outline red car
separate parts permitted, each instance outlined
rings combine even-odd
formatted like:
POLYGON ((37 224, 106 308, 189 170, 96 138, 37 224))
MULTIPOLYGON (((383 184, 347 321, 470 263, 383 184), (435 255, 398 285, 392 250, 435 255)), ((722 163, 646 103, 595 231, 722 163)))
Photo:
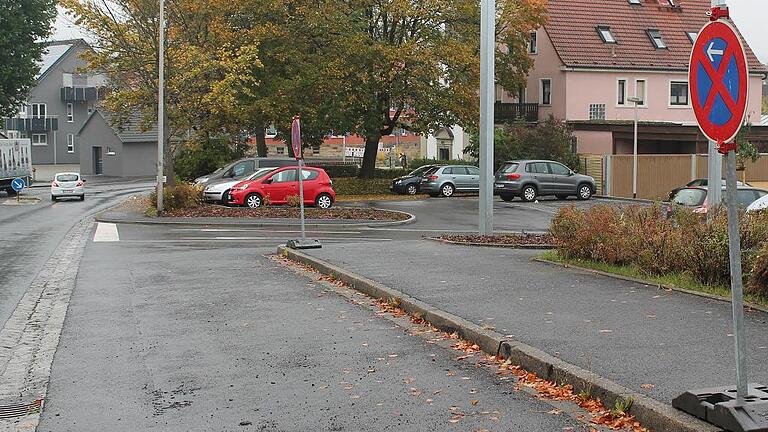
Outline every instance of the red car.
MULTIPOLYGON (((230 193, 230 203, 234 205, 246 206, 252 208, 257 208, 263 205, 266 197, 270 204, 286 204, 290 196, 299 196, 298 166, 289 166, 279 168, 260 178, 240 182, 232 187, 230 193)), ((335 201, 336 194, 332 187, 332 181, 325 171, 320 168, 306 166, 302 168, 304 192, 304 203, 326 209, 331 207, 335 201)))

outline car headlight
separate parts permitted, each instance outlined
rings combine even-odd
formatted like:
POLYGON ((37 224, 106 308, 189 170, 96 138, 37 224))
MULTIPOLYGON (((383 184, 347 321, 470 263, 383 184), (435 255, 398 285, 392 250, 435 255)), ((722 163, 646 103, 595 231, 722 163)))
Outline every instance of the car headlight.
POLYGON ((402 182, 402 180, 396 180, 395 184, 401 184, 402 182))
POLYGON ((239 190, 245 190, 247 189, 249 185, 243 185, 237 188, 239 190))

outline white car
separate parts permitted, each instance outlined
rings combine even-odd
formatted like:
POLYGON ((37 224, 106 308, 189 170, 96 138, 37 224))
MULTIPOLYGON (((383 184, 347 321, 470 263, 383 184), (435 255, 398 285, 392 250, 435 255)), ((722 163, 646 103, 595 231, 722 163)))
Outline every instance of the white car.
POLYGON ((206 202, 211 202, 220 203, 226 205, 228 201, 229 194, 231 187, 242 181, 256 179, 276 169, 277 168, 271 167, 269 168, 260 168, 252 174, 246 177, 235 179, 228 179, 213 183, 207 185, 203 192, 203 197, 206 202))
POLYGON ((768 195, 758 199, 749 205, 745 211, 749 213, 752 212, 768 210, 768 195))
POLYGON ((85 197, 85 180, 81 178, 79 173, 72 172, 56 173, 51 184, 51 197, 52 201, 56 201, 60 198, 69 197, 77 197, 82 201, 85 197))

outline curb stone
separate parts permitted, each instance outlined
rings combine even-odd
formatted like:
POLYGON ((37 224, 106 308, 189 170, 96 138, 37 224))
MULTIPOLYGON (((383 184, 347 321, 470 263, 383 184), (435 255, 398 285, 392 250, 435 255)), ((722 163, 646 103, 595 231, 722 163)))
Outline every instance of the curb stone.
POLYGON ((576 392, 588 392, 594 397, 600 398, 607 406, 611 406, 619 399, 625 400, 632 399, 633 403, 629 411, 642 425, 656 431, 675 432, 714 432, 722 430, 703 422, 668 405, 629 389, 589 371, 571 364, 527 344, 508 338, 497 332, 486 329, 461 317, 434 307, 405 293, 336 266, 325 261, 280 245, 276 251, 282 255, 311 267, 325 274, 336 278, 348 284, 356 290, 376 298, 396 298, 400 300, 400 307, 408 314, 419 313, 421 317, 439 329, 450 333, 457 332, 463 339, 476 344, 485 352, 491 355, 500 354, 529 371, 536 372, 539 377, 556 382, 570 384, 576 392))
MULTIPOLYGON (((666 290, 680 292, 686 294, 723 302, 731 303, 731 299, 719 295, 690 290, 682 288, 660 284, 652 281, 626 276, 606 272, 568 263, 564 263, 553 261, 547 259, 534 257, 530 259, 533 261, 560 267, 573 269, 588 272, 602 276, 650 286, 657 286, 666 290)), ((759 311, 764 313, 768 313, 768 307, 744 301, 744 305, 745 309, 750 309, 759 311)))
POLYGON ((452 245, 482 247, 494 247, 501 248, 522 249, 545 250, 550 250, 555 248, 555 246, 550 244, 540 244, 536 245, 532 244, 516 244, 494 243, 470 242, 462 242, 443 239, 436 237, 424 237, 424 239, 428 240, 452 245))

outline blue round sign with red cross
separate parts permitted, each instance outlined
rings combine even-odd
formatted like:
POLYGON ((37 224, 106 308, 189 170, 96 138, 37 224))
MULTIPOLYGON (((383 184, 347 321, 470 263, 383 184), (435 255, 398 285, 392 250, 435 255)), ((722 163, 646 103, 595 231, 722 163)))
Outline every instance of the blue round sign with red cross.
POLYGON ((745 120, 748 94, 748 67, 744 48, 734 28, 727 21, 717 20, 704 26, 698 35, 692 50, 689 67, 689 79, 692 104, 700 129, 706 137, 719 143, 729 143, 736 135, 745 120))

